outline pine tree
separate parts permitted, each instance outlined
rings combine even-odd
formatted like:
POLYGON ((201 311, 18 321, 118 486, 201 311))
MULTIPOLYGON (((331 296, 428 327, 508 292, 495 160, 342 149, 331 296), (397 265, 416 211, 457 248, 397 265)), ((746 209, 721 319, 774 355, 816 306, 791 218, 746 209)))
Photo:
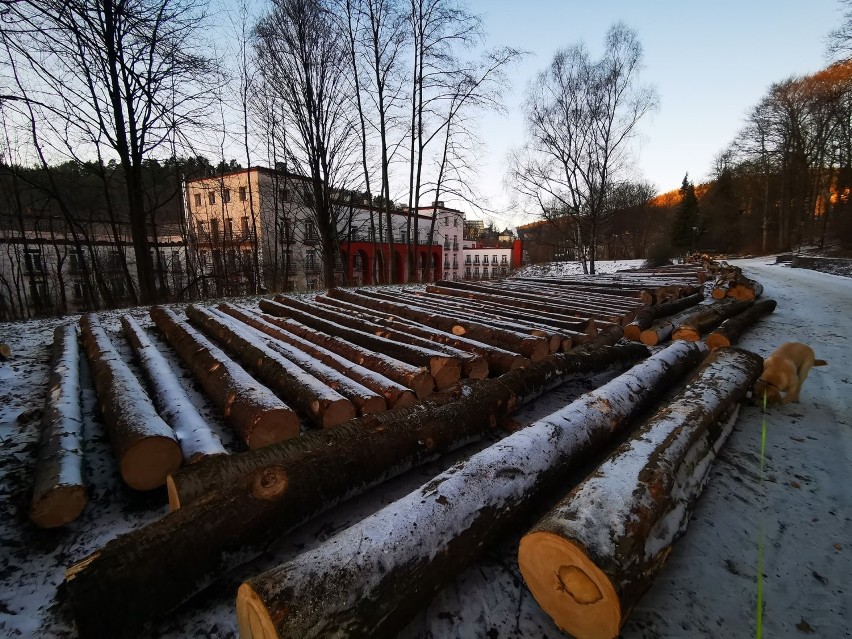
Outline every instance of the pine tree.
POLYGON ((693 183, 688 180, 688 172, 684 177, 680 190, 681 200, 674 222, 672 233, 672 244, 675 248, 685 251, 694 250, 696 240, 704 231, 700 215, 698 202, 693 183))

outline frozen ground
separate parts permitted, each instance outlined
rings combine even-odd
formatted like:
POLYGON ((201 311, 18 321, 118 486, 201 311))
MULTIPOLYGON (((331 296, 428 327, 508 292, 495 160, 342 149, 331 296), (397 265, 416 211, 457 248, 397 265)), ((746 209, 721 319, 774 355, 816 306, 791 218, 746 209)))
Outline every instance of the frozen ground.
MULTIPOLYGON (((760 409, 746 406, 720 458, 685 536, 677 542, 662 575, 639 604, 624 630, 623 637, 754 637, 757 551, 761 530, 765 535, 764 637, 792 637, 809 634, 828 638, 849 636, 852 571, 852 497, 850 465, 852 461, 852 279, 774 264, 773 258, 737 262, 766 286, 765 296, 778 300, 778 310, 748 332, 741 345, 765 356, 782 341, 807 341, 830 366, 813 370, 799 403, 774 409, 767 416, 766 470, 763 482, 759 481, 760 409)), ((37 411, 43 402, 52 328, 62 320, 0 324, 0 340, 11 344, 14 358, 0 366, 0 636, 74 637, 61 586, 64 568, 118 534, 161 516, 166 511, 164 491, 140 496, 121 486, 95 411, 92 390, 83 391, 91 500, 81 519, 62 531, 38 531, 26 519, 38 426, 37 411)), ((399 637, 562 637, 521 583, 515 558, 520 528, 449 584, 399 637)), ((292 557, 420 486, 445 468, 491 442, 481 442, 399 478, 312 521, 196 599, 145 634, 152 637, 234 637, 233 594, 239 580, 292 557)), ((560 407, 600 380, 565 385, 520 413, 518 422, 527 423, 560 407)), ((183 384, 230 448, 236 445, 187 375, 183 384)), ((104 320, 119 345, 117 313, 109 313, 104 320)), ((143 310, 132 313, 149 326, 143 310)))

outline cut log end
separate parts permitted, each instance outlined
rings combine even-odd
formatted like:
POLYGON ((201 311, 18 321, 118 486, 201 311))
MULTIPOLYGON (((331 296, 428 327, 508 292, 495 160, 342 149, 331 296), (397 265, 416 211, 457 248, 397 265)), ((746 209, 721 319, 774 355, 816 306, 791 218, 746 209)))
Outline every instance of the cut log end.
POLYGON ((278 635, 268 609, 252 587, 248 583, 243 583, 238 590, 236 605, 237 620, 240 637, 244 639, 277 639, 278 635))
POLYGON ((701 335, 699 331, 689 327, 681 327, 672 333, 672 340, 682 340, 695 342, 700 341, 701 335))
POLYGON ((60 527, 76 519, 81 513, 87 502, 86 487, 77 485, 67 486, 59 485, 42 495, 38 500, 33 502, 30 512, 30 519, 36 525, 42 528, 53 528, 60 527))
POLYGON ((489 368, 487 360, 478 357, 471 360, 463 365, 463 372, 466 377, 481 380, 487 379, 489 372, 489 368))
POLYGON ((169 512, 173 512, 181 508, 180 494, 172 475, 171 473, 166 480, 167 495, 168 495, 169 512))
POLYGON ((726 347, 731 345, 730 339, 726 336, 720 333, 711 333, 706 339, 706 343, 711 351, 715 350, 719 348, 726 347))
POLYGON ((559 351, 562 345, 562 337, 559 335, 552 335, 549 340, 549 349, 552 354, 559 351))
POLYGON ((396 398, 392 406, 394 408, 401 408, 415 403, 419 401, 417 396, 414 392, 410 391, 404 391, 399 394, 396 398))
POLYGON ((536 362, 542 360, 550 354, 550 350, 548 342, 544 340, 538 340, 529 352, 529 357, 532 362, 536 362))
POLYGON ((387 403, 383 397, 379 396, 374 396, 367 399, 359 406, 358 413, 359 415, 363 415, 381 413, 387 411, 387 403))
POLYGON ((461 379, 461 366, 456 362, 452 360, 445 360, 441 362, 435 362, 440 358, 433 358, 431 366, 435 387, 439 390, 443 390, 451 387, 461 379))
POLYGON ((410 387, 414 392, 418 399, 423 399, 432 394, 435 388, 434 380, 431 374, 426 370, 422 370, 420 373, 412 377, 410 381, 410 387))
POLYGON ((6 343, 0 343, 0 361, 8 359, 11 355, 11 350, 10 346, 6 343))
POLYGON ((454 325, 451 330, 452 334, 453 334, 457 336, 462 336, 467 332, 464 326, 458 325, 454 325))
POLYGON ((523 577, 535 598, 544 611, 551 616, 559 627, 579 639, 613 639, 618 635, 622 620, 621 606, 611 581, 587 556, 579 547, 563 538, 547 532, 536 532, 525 536, 520 543, 518 559, 523 577))
POLYGON ((120 461, 120 472, 124 482, 133 489, 142 491, 154 489, 164 484, 169 474, 176 472, 180 467, 183 460, 182 452, 177 441, 168 437, 152 436, 136 441, 126 450, 120 461))
POLYGON ((717 287, 712 290, 711 295, 713 299, 720 300, 726 297, 728 292, 726 288, 717 287))
POLYGON ((323 428, 330 428, 338 426, 356 417, 356 411, 351 402, 345 399, 338 399, 327 403, 322 418, 322 424, 323 428))
POLYGON ((624 327, 624 338, 634 341, 640 341, 640 337, 642 332, 641 328, 635 324, 629 324, 624 327))
POLYGON ((297 415, 289 409, 267 411, 261 414, 255 423, 247 440, 247 444, 250 449, 255 449, 296 437, 300 434, 301 426, 297 415))

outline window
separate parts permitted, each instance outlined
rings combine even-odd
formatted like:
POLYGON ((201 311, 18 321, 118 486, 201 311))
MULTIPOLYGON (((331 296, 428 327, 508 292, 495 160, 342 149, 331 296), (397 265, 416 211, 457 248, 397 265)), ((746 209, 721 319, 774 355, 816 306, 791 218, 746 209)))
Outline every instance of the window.
POLYGON ((219 219, 211 219, 211 234, 215 241, 219 239, 219 219))
POLYGON ((465 276, 466 278, 470 278, 471 276, 471 269, 469 268, 465 268, 465 276))
POLYGON ((501 258, 501 264, 507 264, 507 256, 505 255, 504 254, 501 258))
POLYGON ((318 239, 318 235, 316 225, 310 221, 305 221, 305 241, 315 241, 318 239))
POLYGON ((211 191, 209 192, 208 193, 208 200, 209 204, 215 204, 216 202, 216 197, 215 192, 211 191))
POLYGON ((445 226, 449 226, 449 218, 445 216, 444 224, 445 226))
POLYGON ((203 221, 197 221, 197 232, 199 237, 203 237, 205 234, 205 226, 203 221))
POLYGON ((466 256, 465 257, 465 265, 470 265, 471 263, 471 257, 472 256, 468 255, 466 256))
POLYGON ((285 188, 281 188, 279 191, 279 198, 281 202, 285 202, 288 201, 288 190, 285 188))
POLYGON ((25 253, 25 263, 26 269, 29 274, 42 273, 43 269, 41 249, 36 248, 34 249, 27 249, 25 253))
POLYGON ((223 189, 223 202, 225 203, 229 203, 230 201, 230 190, 228 189, 223 189))
POLYGON ((195 206, 199 206, 200 207, 202 203, 202 198, 200 193, 195 193, 194 196, 194 200, 195 206))
POLYGON ((305 272, 315 272, 317 269, 316 254, 314 250, 306 251, 305 258, 305 272))
POLYGON ((456 216, 453 221, 453 225, 456 229, 458 226, 458 219, 456 216))
POLYGON ((239 200, 242 201, 246 201, 247 197, 247 192, 246 187, 240 185, 239 190, 239 200))
POLYGON ((242 219, 242 233, 245 239, 249 236, 249 220, 248 216, 243 216, 242 219))
POLYGON ((492 257, 492 265, 496 265, 497 263, 497 257, 498 256, 494 255, 492 257))

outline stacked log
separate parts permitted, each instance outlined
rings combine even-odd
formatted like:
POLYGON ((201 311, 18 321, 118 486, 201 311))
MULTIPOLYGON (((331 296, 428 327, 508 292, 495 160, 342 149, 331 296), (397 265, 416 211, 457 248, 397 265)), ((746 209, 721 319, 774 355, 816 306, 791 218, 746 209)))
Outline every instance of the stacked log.
POLYGON ((277 309, 277 303, 267 300, 260 300, 259 305, 264 312, 272 311, 262 317, 265 321, 292 334, 321 346, 340 356, 402 384, 414 391, 418 398, 425 398, 434 391, 434 380, 429 370, 423 367, 418 367, 349 342, 341 337, 313 329, 301 323, 286 317, 280 317, 276 314, 285 312, 277 309))
POLYGON ((87 493, 82 474, 83 456, 82 418, 80 400, 79 355, 76 328, 73 324, 65 324, 54 329, 52 362, 48 379, 48 391, 42 416, 40 444, 34 479, 34 488, 29 515, 34 524, 44 529, 62 526, 76 519, 85 507, 87 500, 87 493))
POLYGON ((404 344, 380 337, 364 331, 347 327, 339 323, 324 319, 312 313, 296 308, 295 304, 288 303, 284 304, 279 300, 274 301, 261 300, 260 307, 266 313, 295 320, 318 331, 323 331, 345 339, 352 343, 410 364, 428 370, 439 390, 450 387, 461 379, 461 360, 457 357, 451 356, 437 350, 404 344))
POLYGON ((753 305, 753 301, 732 301, 725 303, 715 303, 707 306, 686 318, 672 332, 672 340, 681 340, 696 341, 700 340, 702 335, 720 324, 721 322, 742 312, 753 305))
POLYGON ((497 380, 471 381, 459 390, 457 398, 430 406, 430 402, 360 418, 336 428, 312 432, 301 438, 236 455, 212 458, 189 467, 195 477, 205 477, 212 491, 157 521, 119 537, 68 570, 65 583, 80 636, 123 636, 139 628, 147 618, 166 614, 225 570, 248 558, 274 539, 314 515, 374 485, 489 432, 518 407, 569 379, 631 364, 648 354, 640 344, 601 349, 579 349, 509 373, 497 380))
POLYGON ((269 390, 260 384, 216 346, 173 312, 163 307, 156 306, 151 308, 150 315, 171 345, 201 384, 207 395, 221 411, 226 421, 249 448, 257 448, 298 436, 300 429, 299 419, 296 413, 269 390))
POLYGON ((159 414, 174 431, 178 439, 184 460, 191 465, 209 455, 227 454, 219 438, 211 431, 210 427, 191 402, 172 369, 136 321, 130 315, 124 315, 121 320, 125 335, 133 349, 147 383, 151 398, 159 414))
POLYGON ((327 292, 329 297, 358 304, 374 310, 378 310, 404 317, 450 333, 516 352, 534 361, 542 359, 550 353, 550 348, 546 339, 529 335, 520 335, 514 332, 497 329, 473 322, 458 323, 453 317, 422 311, 407 305, 386 301, 357 292, 332 289, 327 292))
MULTIPOLYGON (((276 349, 283 349, 286 356, 297 362, 303 362, 309 366, 306 357, 315 359, 355 382, 362 385, 384 398, 388 407, 402 407, 413 403, 418 400, 415 393, 401 384, 344 358, 335 353, 276 326, 259 314, 246 309, 223 303, 218 306, 218 310, 229 315, 269 337, 274 338, 276 349)), ((382 412, 376 410, 366 412, 382 412)))
POLYGON ((380 313, 352 303, 322 295, 318 295, 315 299, 318 303, 333 307, 358 316, 362 315, 378 325, 394 328, 402 333, 407 333, 421 337, 430 341, 448 345, 461 350, 479 355, 484 358, 491 373, 502 374, 514 369, 527 365, 530 361, 521 355, 510 351, 446 332, 388 313, 380 313))
POLYGON ((168 475, 176 471, 182 463, 182 453, 174 431, 159 417, 153 404, 137 379, 115 350, 95 315, 89 314, 80 319, 83 341, 88 361, 93 375, 99 406, 102 412, 113 452, 119 464, 121 477, 128 486, 137 490, 150 490, 164 484, 168 475))
POLYGON ((722 347, 730 346, 737 341, 746 330, 763 316, 774 312, 776 305, 775 300, 765 299, 755 303, 743 312, 726 320, 707 337, 705 341, 712 351, 722 347))
POLYGON ((241 637, 314 637, 345 628, 348 633, 359 636, 385 636, 408 621, 415 611, 432 597, 440 587, 484 551, 521 516, 544 487, 564 479, 571 467, 608 441, 614 433, 652 404, 666 387, 674 383, 705 356, 704 345, 677 343, 561 410, 508 437, 447 470, 416 491, 344 531, 315 548, 242 584, 237 595, 237 613, 241 637))
MULTIPOLYGON (((288 359, 282 353, 271 348, 254 334, 250 334, 248 326, 243 330, 234 325, 230 317, 226 319, 198 306, 191 305, 186 308, 186 313, 190 320, 228 349, 242 364, 254 372, 261 381, 276 392, 291 405, 297 408, 315 425, 324 428, 335 427, 355 417, 356 413, 353 403, 288 359)), ((362 387, 358 392, 366 395, 362 401, 367 402, 372 397, 382 399, 367 389, 362 387)))
POLYGON ((681 298, 677 301, 662 303, 646 307, 637 312, 636 317, 628 325, 624 327, 624 336, 628 339, 639 341, 642 331, 649 329, 656 319, 667 317, 696 305, 703 300, 703 294, 698 293, 681 298))
POLYGON ((691 382, 540 521, 521 539, 518 556, 521 572, 534 597, 560 628, 580 639, 614 639, 635 604, 660 571, 675 539, 681 535, 709 476, 710 465, 732 429, 738 405, 762 371, 762 357, 737 349, 718 350, 706 361, 691 382))

